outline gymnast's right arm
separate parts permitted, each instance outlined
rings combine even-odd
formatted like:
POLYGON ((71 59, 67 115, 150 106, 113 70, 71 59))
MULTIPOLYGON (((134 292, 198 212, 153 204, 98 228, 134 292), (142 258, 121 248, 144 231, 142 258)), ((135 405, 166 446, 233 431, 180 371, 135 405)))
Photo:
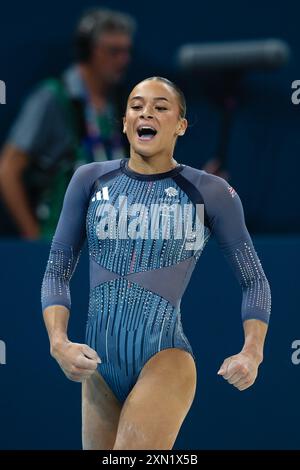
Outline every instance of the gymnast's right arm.
POLYGON ((95 351, 86 344, 80 344, 71 342, 68 337, 67 330, 71 306, 70 288, 69 284, 78 262, 81 252, 81 248, 85 239, 85 222, 88 200, 86 185, 86 180, 91 167, 87 165, 83 165, 75 171, 66 191, 60 216, 52 242, 49 256, 43 279, 41 291, 41 298, 44 321, 48 333, 50 344, 50 353, 55 358, 67 377, 75 381, 82 381, 94 372, 100 359, 95 351))

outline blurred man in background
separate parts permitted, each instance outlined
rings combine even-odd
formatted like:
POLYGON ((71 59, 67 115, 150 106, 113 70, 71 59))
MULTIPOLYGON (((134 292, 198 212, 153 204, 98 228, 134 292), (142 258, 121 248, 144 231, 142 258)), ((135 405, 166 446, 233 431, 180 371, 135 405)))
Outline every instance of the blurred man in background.
POLYGON ((51 239, 54 233, 62 205, 64 194, 73 173, 79 166, 88 162, 122 158, 127 155, 127 145, 122 133, 122 121, 126 92, 122 85, 122 80, 130 60, 133 37, 136 27, 135 21, 130 15, 106 9, 93 9, 84 14, 78 24, 75 37, 76 61, 58 78, 47 79, 40 83, 27 99, 5 143, 0 160, 0 187, 4 206, 11 217, 21 237, 29 239, 51 239))

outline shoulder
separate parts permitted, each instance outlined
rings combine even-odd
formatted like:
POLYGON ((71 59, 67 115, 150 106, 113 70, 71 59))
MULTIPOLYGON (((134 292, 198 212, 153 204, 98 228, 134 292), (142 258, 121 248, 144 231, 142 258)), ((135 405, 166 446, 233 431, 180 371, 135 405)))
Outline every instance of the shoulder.
POLYGON ((28 102, 37 102, 46 104, 51 103, 57 102, 54 89, 48 85, 47 81, 43 81, 35 86, 31 91, 27 97, 26 100, 28 102))
POLYGON ((226 180, 221 177, 208 173, 206 171, 192 167, 188 165, 185 165, 182 171, 182 175, 197 187, 197 188, 205 199, 208 197, 220 197, 223 195, 233 197, 237 194, 232 187, 226 180))
POLYGON ((80 183, 84 187, 87 192, 96 179, 120 167, 121 159, 116 159, 118 160, 114 160, 99 162, 93 162, 85 164, 80 165, 75 171, 72 177, 72 183, 80 183))
POLYGON ((100 176, 114 170, 119 168, 122 159, 117 159, 115 160, 111 160, 99 162, 93 162, 85 164, 78 166, 74 173, 75 174, 83 176, 84 175, 95 175, 100 176))
MULTIPOLYGON (((54 90, 44 82, 41 82, 34 87, 24 98, 22 101, 21 105, 22 112, 26 115, 26 119, 33 119, 38 120, 42 118, 47 114, 47 116, 55 114, 57 115, 57 112, 61 112, 62 109, 54 90)), ((56 123, 55 118, 52 122, 52 125, 56 123)))

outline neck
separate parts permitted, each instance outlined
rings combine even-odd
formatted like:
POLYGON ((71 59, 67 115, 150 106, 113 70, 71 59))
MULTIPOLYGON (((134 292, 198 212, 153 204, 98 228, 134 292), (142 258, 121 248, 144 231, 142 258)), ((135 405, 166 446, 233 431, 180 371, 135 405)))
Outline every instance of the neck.
POLYGON ((167 155, 168 154, 160 155, 155 155, 146 157, 142 155, 137 153, 131 148, 130 157, 128 164, 129 168, 139 173, 149 174, 162 173, 171 170, 177 166, 177 161, 173 158, 173 154, 167 155))
POLYGON ((97 108, 103 108, 105 104, 107 96, 108 90, 107 86, 101 79, 97 77, 93 70, 91 66, 87 64, 78 64, 79 72, 85 84, 88 94, 93 105, 97 108))

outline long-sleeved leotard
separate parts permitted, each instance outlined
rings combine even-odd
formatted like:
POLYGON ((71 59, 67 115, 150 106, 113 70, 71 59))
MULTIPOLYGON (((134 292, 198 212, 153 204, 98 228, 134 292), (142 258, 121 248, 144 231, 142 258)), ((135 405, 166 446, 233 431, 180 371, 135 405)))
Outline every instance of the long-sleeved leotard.
POLYGON ((178 348, 188 351, 195 359, 191 346, 182 329, 180 302, 196 263, 211 234, 215 235, 242 288, 242 320, 255 319, 268 323, 271 307, 270 287, 245 225, 243 210, 239 196, 224 179, 180 163, 170 171, 152 175, 139 174, 128 167, 128 159, 103 162, 95 162, 80 166, 73 175, 66 192, 60 217, 52 242, 49 257, 42 284, 42 310, 51 305, 63 305, 71 309, 70 280, 75 269, 85 240, 87 237, 90 267, 90 287, 89 306, 86 331, 86 343, 96 350, 102 361, 98 366, 98 370, 122 404, 133 387, 144 364, 158 351, 168 348, 178 348))

